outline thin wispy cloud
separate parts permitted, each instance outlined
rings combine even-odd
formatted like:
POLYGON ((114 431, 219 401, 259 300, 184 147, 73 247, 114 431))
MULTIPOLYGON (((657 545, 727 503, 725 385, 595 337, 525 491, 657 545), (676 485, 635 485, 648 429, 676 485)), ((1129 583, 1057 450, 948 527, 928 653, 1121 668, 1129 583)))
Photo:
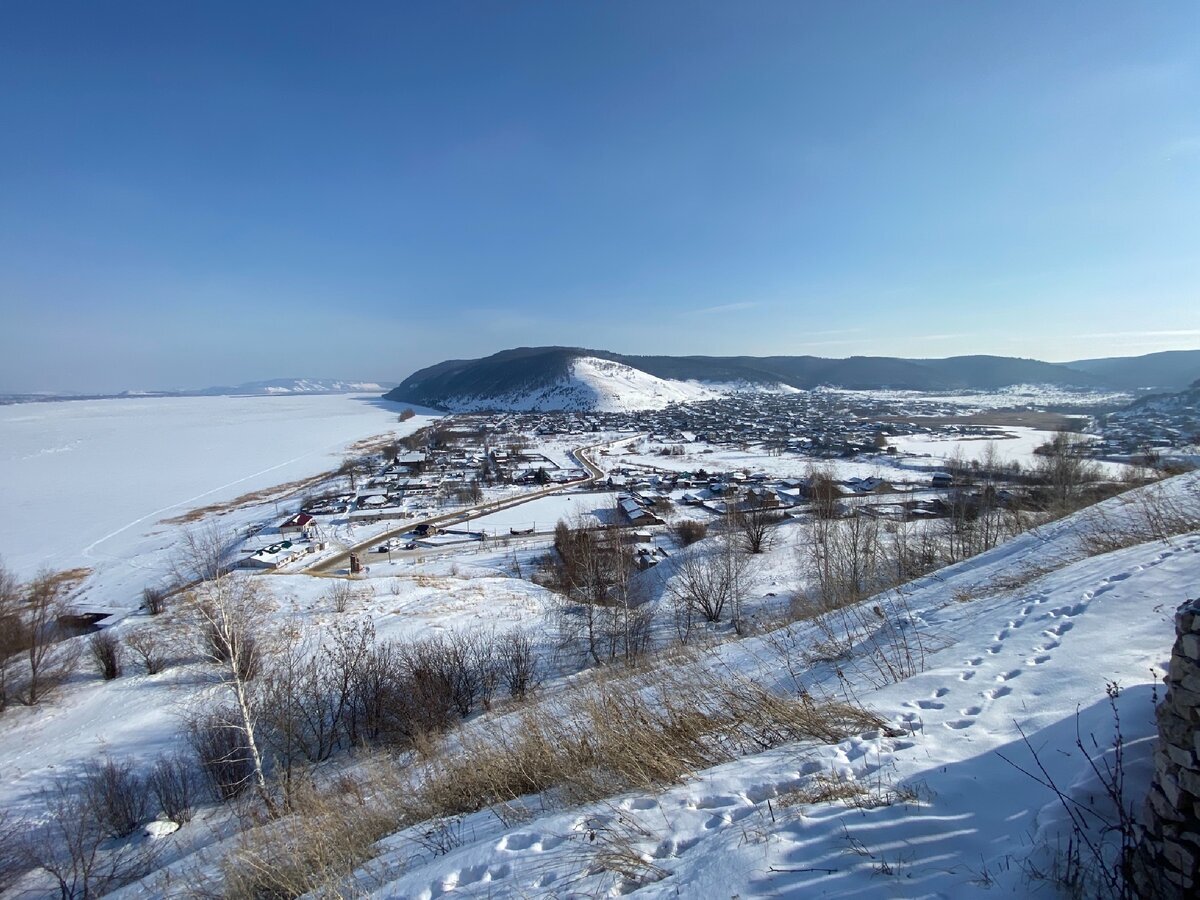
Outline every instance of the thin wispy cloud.
POLYGON ((696 310, 694 312, 702 315, 717 314, 737 311, 755 308, 761 305, 758 301, 742 301, 732 303, 717 305, 696 310))

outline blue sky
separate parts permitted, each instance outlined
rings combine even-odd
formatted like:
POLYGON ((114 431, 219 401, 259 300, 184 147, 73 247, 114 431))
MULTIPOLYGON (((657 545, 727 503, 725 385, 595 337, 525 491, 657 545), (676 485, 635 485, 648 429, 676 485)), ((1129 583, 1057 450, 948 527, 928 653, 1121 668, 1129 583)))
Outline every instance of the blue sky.
POLYGON ((548 3, 0 3, 0 391, 189 387, 290 375, 400 380, 422 365, 521 345, 568 344, 639 353, 945 356, 980 352, 1058 360, 1200 346, 1200 4, 1106 2, 548 3))

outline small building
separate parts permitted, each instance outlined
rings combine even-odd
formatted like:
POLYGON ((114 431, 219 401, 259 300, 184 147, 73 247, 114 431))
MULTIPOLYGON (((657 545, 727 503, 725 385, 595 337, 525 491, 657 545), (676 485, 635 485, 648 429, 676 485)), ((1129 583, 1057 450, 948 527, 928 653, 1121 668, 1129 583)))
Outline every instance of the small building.
POLYGON ((281 535, 296 537, 305 537, 315 526, 315 518, 307 513, 300 512, 285 520, 278 529, 281 535))
POLYGON ((246 561, 246 565, 251 568, 266 569, 277 569, 289 563, 303 555, 308 549, 295 544, 288 539, 261 549, 252 554, 246 561))

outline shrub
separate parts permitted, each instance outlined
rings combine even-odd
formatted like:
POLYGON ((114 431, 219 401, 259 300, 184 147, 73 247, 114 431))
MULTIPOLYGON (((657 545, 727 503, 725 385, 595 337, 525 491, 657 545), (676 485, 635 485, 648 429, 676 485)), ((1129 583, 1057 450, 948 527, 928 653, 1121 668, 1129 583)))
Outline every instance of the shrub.
POLYGON ((88 645, 89 651, 100 673, 105 680, 113 680, 121 675, 123 650, 120 640, 116 634, 108 629, 93 634, 89 640, 88 645))
POLYGON ((179 754, 159 756, 147 780, 148 787, 166 818, 180 826, 192 820, 199 785, 195 768, 187 758, 179 754))
POLYGON ((143 604, 147 612, 151 615, 159 615, 166 609, 167 592, 161 588, 148 586, 143 589, 143 604))
POLYGON ((523 700, 536 682, 537 672, 537 659, 532 638, 528 632, 522 629, 514 629, 503 636, 500 640, 498 650, 499 667, 502 679, 512 699, 523 700))
POLYGON ((109 759, 101 763, 92 763, 85 767, 82 792, 87 812, 104 832, 114 838, 123 838, 133 833, 147 817, 147 793, 145 784, 134 772, 131 762, 118 763, 109 759))
POLYGON ((125 637, 125 646, 139 659, 149 675, 160 673, 166 666, 167 660, 167 645, 152 628, 145 627, 133 631, 125 637))
POLYGON ((688 519, 678 522, 673 526, 672 531, 681 547, 686 547, 703 539, 707 533, 707 524, 698 520, 688 519))

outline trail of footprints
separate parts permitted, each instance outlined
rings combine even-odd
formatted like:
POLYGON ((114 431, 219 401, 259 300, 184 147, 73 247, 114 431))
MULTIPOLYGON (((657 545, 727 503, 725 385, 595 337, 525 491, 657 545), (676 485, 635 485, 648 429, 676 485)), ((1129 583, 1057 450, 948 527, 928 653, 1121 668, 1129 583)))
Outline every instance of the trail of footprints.
MULTIPOLYGON (((1030 655, 1024 659, 1024 667, 1037 667, 1052 662, 1054 651, 1060 647, 1062 637, 1074 628, 1073 619, 1082 614, 1093 600, 1114 589, 1116 585, 1140 571, 1159 565, 1175 553, 1194 549, 1189 541, 1188 546, 1166 549, 1148 564, 1134 566, 1131 570, 1106 577, 1097 589, 1083 592, 1078 602, 1045 610, 1036 616, 1036 621, 1050 623, 1040 632, 1039 639, 1030 647, 1030 655)), ((958 674, 958 680, 965 683, 974 680, 990 658, 997 656, 1004 650, 1006 642, 1018 632, 1039 609, 1050 601, 1050 591, 1044 590, 1023 605, 1018 616, 1010 620, 994 634, 985 654, 964 660, 964 669, 958 674)), ((1012 694, 1014 689, 1008 684, 1020 677, 1025 669, 1016 667, 993 676, 996 686, 981 691, 980 696, 985 705, 971 705, 958 710, 958 716, 941 723, 948 729, 958 731, 970 729, 987 705, 1012 694)), ((923 711, 943 710, 946 705, 942 700, 950 691, 942 686, 929 698, 908 702, 904 705, 923 711)), ((920 713, 906 713, 901 718, 902 725, 912 731, 919 727, 920 713)))
MULTIPOLYGON (((708 831, 738 822, 755 813, 762 802, 803 785, 814 773, 826 771, 826 765, 810 761, 793 776, 778 783, 755 786, 741 794, 709 796, 684 803, 688 809, 712 812, 702 826, 708 831)), ((1056 607, 1039 614, 1038 621, 1048 621, 1025 664, 1032 667, 1049 663, 1063 636, 1074 627, 1071 620, 1083 613, 1091 602, 1138 571, 1160 564, 1176 552, 1200 550, 1198 542, 1189 542, 1185 546, 1168 549, 1147 565, 1107 577, 1095 591, 1085 591, 1077 603, 1056 607)), ((513 866, 507 862, 490 865, 468 866, 442 877, 417 896, 422 900, 429 900, 471 885, 500 881, 512 876, 513 866)), ((965 669, 958 675, 961 682, 972 681, 991 657, 1000 654, 1006 641, 1022 628, 1039 607, 1049 602, 1049 591, 1044 591, 1022 607, 1020 614, 998 630, 985 654, 964 660, 965 669)), ((981 704, 960 708, 956 717, 941 723, 950 730, 961 731, 970 729, 987 705, 1013 694, 1010 684, 1024 672, 1019 666, 993 676, 994 686, 980 692, 981 704)), ((570 838, 533 832, 519 832, 501 837, 495 846, 495 856, 502 859, 507 854, 539 854, 553 850, 570 838)), ((905 704, 919 710, 900 715, 903 727, 913 734, 923 728, 921 712, 944 710, 950 687, 938 687, 930 697, 905 704)), ((676 858, 698 844, 700 837, 684 839, 663 839, 648 853, 655 861, 676 858)), ((870 733, 861 740, 851 740, 849 749, 839 754, 847 764, 864 758, 877 743, 870 733)), ((634 813, 651 811, 661 802, 654 798, 636 798, 622 802, 621 809, 634 813)), ((583 834, 609 816, 579 818, 573 829, 583 834)), ((531 885, 536 888, 548 888, 558 877, 550 866, 531 885)), ((889 740, 891 750, 899 751, 915 746, 913 741, 889 740)), ((863 770, 863 775, 878 767, 867 764, 863 770)))

